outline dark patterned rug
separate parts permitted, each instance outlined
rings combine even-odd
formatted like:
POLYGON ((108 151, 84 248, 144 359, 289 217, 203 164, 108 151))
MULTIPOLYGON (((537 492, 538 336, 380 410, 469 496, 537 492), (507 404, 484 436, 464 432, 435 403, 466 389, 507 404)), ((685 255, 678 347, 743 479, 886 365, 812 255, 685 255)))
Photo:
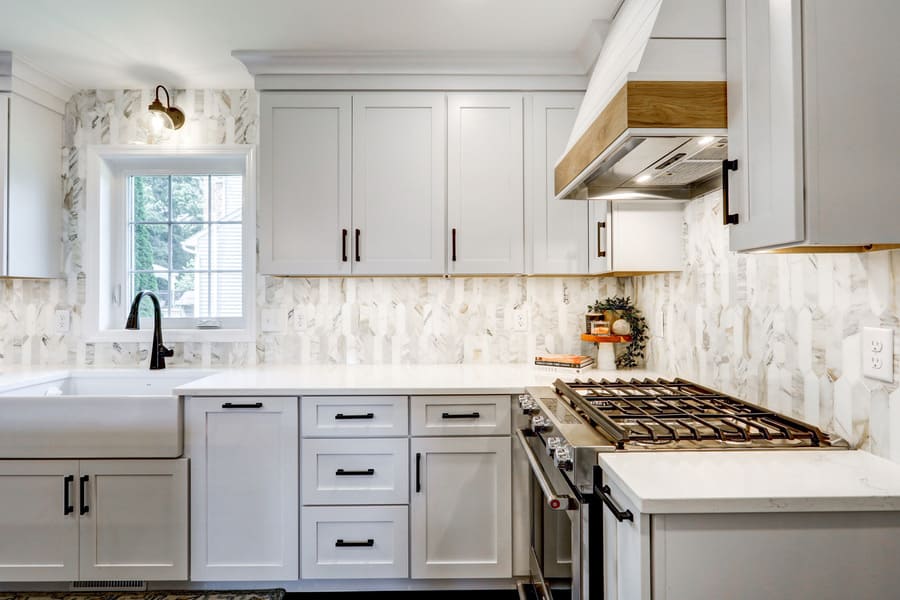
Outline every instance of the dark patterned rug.
POLYGON ((286 592, 282 589, 270 590, 204 591, 155 591, 133 592, 22 592, 8 593, 0 592, 0 600, 283 600, 286 592))

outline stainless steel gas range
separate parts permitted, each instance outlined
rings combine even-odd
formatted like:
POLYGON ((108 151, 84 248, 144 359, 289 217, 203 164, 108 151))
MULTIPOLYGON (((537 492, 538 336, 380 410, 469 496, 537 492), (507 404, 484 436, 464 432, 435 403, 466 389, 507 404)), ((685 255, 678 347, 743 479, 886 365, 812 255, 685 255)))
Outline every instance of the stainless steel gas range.
POLYGON ((681 379, 585 380, 557 381, 550 387, 529 387, 519 402, 522 412, 530 417, 530 427, 515 432, 531 466, 531 562, 532 594, 543 600, 591 600, 590 589, 596 590, 593 600, 602 600, 602 510, 609 510, 620 521, 634 516, 620 509, 602 485, 598 459, 598 452, 637 451, 690 451, 740 449, 848 449, 846 442, 798 420, 681 379))

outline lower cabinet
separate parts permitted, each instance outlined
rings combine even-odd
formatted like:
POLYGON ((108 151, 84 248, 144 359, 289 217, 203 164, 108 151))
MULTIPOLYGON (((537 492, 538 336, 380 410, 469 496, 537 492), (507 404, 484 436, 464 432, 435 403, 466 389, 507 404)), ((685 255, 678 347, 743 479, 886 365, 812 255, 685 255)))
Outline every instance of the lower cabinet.
POLYGON ((30 460, 0 461, 0 529, 17 541, 13 544, 0 544, 0 581, 68 581, 91 579, 187 580, 188 528, 188 461, 184 459, 128 460, 72 460, 58 461, 30 460))
POLYGON ((411 442, 411 495, 410 512, 411 534, 411 578, 503 578, 512 576, 511 491, 511 441, 508 436, 498 437, 473 437, 413 438, 411 442))
POLYGON ((209 398, 189 397, 186 402, 185 447, 191 461, 191 579, 198 581, 282 581, 298 579, 298 512, 298 399, 294 397, 209 398))
POLYGON ((407 506, 376 506, 372 507, 354 506, 310 506, 303 509, 302 528, 302 572, 305 579, 405 578, 409 575, 408 512, 407 506))

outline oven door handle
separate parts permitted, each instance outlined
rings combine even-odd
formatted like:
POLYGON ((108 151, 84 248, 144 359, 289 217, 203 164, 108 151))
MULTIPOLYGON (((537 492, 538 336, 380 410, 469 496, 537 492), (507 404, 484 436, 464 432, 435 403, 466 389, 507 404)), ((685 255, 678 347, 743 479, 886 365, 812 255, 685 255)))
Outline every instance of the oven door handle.
POLYGON ((575 500, 571 497, 566 495, 559 495, 555 493, 543 468, 534 452, 528 443, 524 429, 517 429, 516 435, 530 465, 532 473, 537 481, 545 497, 549 508, 553 510, 564 511, 574 509, 577 504, 575 500))

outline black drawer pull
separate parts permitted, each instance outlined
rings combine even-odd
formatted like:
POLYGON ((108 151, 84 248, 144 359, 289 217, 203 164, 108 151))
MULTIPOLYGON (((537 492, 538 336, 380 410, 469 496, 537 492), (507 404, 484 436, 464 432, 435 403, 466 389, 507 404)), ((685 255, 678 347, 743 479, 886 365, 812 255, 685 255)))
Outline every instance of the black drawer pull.
POLYGON ((416 479, 415 487, 416 493, 421 493, 421 453, 416 453, 415 462, 415 481, 416 479))
POLYGON ((368 539, 365 541, 346 541, 342 539, 338 539, 335 544, 335 547, 370 547, 374 546, 374 539, 368 539))
POLYGON ((256 408, 263 408, 263 402, 249 403, 235 403, 227 402, 222 404, 222 409, 233 409, 256 408))
POLYGON ((369 468, 365 470, 347 470, 338 468, 335 473, 336 476, 370 476, 375 474, 375 468, 369 468))
POLYGON ((71 503, 71 499, 70 495, 71 485, 74 481, 74 475, 66 475, 64 478, 64 515, 70 514, 74 512, 74 507, 71 503))
POLYGON ((611 490, 608 485, 604 485, 600 488, 594 487, 594 493, 598 495, 602 500, 603 502, 619 522, 628 521, 634 521, 634 517, 631 511, 626 509, 624 510, 619 507, 610 496, 611 490))
POLYGON ((444 412, 442 415, 442 419, 476 419, 480 418, 480 412, 464 413, 450 413, 444 412))
POLYGON ((84 475, 80 477, 79 484, 79 489, 80 515, 84 515, 88 513, 90 509, 86 501, 86 485, 89 480, 89 475, 84 475))
POLYGON ((374 419, 374 413, 368 412, 370 413, 358 414, 349 414, 337 413, 334 418, 337 420, 367 419, 374 419))
POLYGON ((347 243, 348 229, 342 229, 342 262, 348 262, 347 247, 347 243))

